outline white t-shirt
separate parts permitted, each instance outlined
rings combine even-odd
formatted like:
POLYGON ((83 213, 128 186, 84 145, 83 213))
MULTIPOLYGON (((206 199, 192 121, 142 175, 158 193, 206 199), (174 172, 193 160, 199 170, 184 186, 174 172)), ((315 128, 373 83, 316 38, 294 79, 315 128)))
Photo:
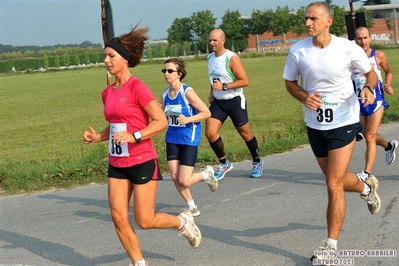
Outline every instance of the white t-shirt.
POLYGON ((321 130, 329 130, 352 124, 359 122, 359 105, 356 94, 354 92, 351 76, 354 66, 362 73, 366 73, 370 71, 371 67, 366 54, 355 42, 347 39, 331 35, 331 41, 328 46, 322 49, 314 47, 311 36, 297 43, 291 47, 284 68, 283 78, 289 81, 293 81, 301 79, 301 87, 309 94, 322 93, 323 107, 315 111, 304 106, 305 114, 305 123, 311 128, 321 130))

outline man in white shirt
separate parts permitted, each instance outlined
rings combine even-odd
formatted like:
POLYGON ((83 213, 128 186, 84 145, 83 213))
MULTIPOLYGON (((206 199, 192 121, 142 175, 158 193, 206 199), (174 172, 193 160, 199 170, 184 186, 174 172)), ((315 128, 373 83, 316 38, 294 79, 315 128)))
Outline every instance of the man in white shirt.
POLYGON ((367 80, 365 85, 360 94, 360 98, 365 105, 373 103, 374 99, 373 89, 377 83, 377 75, 371 67, 363 50, 354 42, 331 35, 329 29, 333 21, 334 13, 330 5, 325 2, 316 2, 308 5, 305 15, 306 26, 309 37, 297 43, 291 47, 284 69, 283 77, 285 81, 286 88, 290 94, 304 105, 304 109, 309 141, 317 161, 326 179, 328 195, 327 220, 328 232, 327 239, 318 250, 323 252, 315 252, 311 259, 316 264, 320 260, 331 258, 336 253, 339 234, 343 223, 346 211, 345 191, 361 193, 361 198, 366 200, 370 212, 374 214, 379 211, 381 204, 380 198, 377 194, 378 182, 374 176, 370 176, 365 182, 360 181, 354 173, 348 172, 348 168, 356 142, 355 135, 363 129, 359 119, 359 106, 357 96, 354 92, 351 77, 353 67, 355 67, 365 75, 367 80), (300 76, 302 85, 297 84, 300 76), (329 254, 324 256, 315 254, 329 254))

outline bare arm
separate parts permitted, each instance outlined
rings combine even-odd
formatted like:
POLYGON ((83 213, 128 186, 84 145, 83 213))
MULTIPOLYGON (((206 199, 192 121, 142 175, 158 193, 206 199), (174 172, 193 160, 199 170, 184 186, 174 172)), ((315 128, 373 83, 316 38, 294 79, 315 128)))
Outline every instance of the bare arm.
POLYGON ((96 133, 96 132, 91 126, 87 126, 89 130, 84 132, 83 139, 84 143, 87 144, 95 142, 99 142, 104 141, 109 139, 109 128, 110 130, 109 124, 107 127, 103 129, 100 133, 96 133))
MULTIPOLYGON (((236 80, 227 84, 228 89, 231 89, 244 87, 248 86, 249 83, 247 75, 244 67, 241 61, 238 56, 232 56, 229 63, 229 68, 233 73, 236 80)), ((221 82, 216 80, 213 84, 213 89, 219 91, 223 89, 222 83, 221 82)))
POLYGON ((211 114, 208 108, 195 92, 193 89, 188 89, 186 92, 186 97, 188 101, 199 113, 193 116, 189 117, 185 117, 184 115, 180 115, 178 118, 178 122, 181 124, 185 124, 190 123, 203 121, 211 116, 211 114))
POLYGON ((211 103, 212 103, 213 99, 214 99, 213 92, 213 87, 214 86, 210 85, 210 93, 208 97, 208 102, 211 103))
POLYGON ((285 85, 288 92, 295 98, 307 107, 312 110, 316 110, 322 106, 322 101, 320 98, 321 94, 317 93, 309 95, 308 93, 303 90, 303 88, 298 85, 298 81, 297 80, 293 81, 285 80, 285 85))
POLYGON ((386 57, 385 53, 381 51, 377 51, 376 54, 377 59, 380 67, 385 73, 385 80, 384 89, 387 94, 392 95, 393 95, 394 92, 392 86, 391 88, 393 78, 393 74, 391 69, 388 63, 387 57, 386 57))

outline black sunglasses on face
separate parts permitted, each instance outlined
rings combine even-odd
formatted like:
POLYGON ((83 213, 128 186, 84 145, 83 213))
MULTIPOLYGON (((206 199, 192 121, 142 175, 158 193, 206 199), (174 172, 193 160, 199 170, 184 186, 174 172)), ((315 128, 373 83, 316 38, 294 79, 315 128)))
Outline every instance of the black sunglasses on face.
POLYGON ((164 73, 168 72, 170 74, 174 72, 179 72, 177 70, 169 69, 163 69, 161 70, 163 74, 164 73))

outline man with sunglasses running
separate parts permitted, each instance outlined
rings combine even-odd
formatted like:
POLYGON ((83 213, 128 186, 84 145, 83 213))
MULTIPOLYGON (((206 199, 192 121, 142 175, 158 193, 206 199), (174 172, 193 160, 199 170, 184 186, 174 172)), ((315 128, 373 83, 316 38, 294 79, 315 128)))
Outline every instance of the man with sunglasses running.
POLYGON ((211 117, 206 120, 206 135, 211 147, 219 160, 219 165, 215 175, 218 180, 222 179, 226 173, 233 169, 233 165, 226 157, 223 140, 218 132, 226 119, 230 117, 236 129, 245 142, 252 156, 253 162, 250 177, 260 177, 263 172, 264 160, 259 157, 258 146, 256 138, 252 133, 250 129, 246 101, 242 89, 248 85, 248 79, 246 72, 240 59, 236 54, 224 47, 225 39, 225 33, 220 29, 214 29, 209 36, 209 43, 213 53, 209 54, 208 59, 208 72, 211 86, 209 98, 211 117))

